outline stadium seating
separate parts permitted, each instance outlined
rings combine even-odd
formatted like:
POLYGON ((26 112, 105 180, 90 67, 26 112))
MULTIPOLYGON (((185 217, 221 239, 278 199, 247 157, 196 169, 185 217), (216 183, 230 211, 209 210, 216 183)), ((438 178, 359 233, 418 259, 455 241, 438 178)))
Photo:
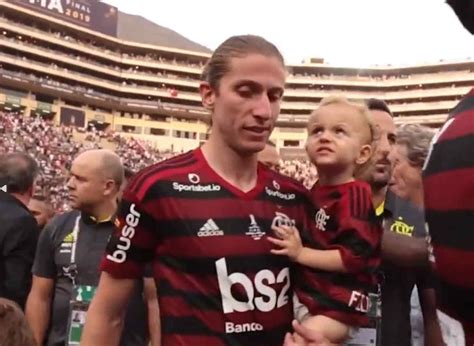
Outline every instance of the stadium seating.
MULTIPOLYGON (((37 182, 37 193, 45 197, 51 204, 56 211, 68 210, 68 191, 67 186, 68 172, 73 158, 82 151, 90 149, 105 148, 113 149, 122 159, 125 166, 132 171, 136 172, 152 164, 165 159, 177 153, 159 151, 146 143, 133 137, 124 137, 117 133, 98 131, 93 127, 88 131, 74 127, 60 126, 39 117, 35 118, 28 117, 12 112, 0 112, 0 153, 19 151, 25 151, 37 160, 41 168, 40 176, 37 182)), ((281 173, 292 177, 310 187, 315 180, 317 175, 315 170, 308 161, 292 161, 281 161, 279 169, 281 173)))

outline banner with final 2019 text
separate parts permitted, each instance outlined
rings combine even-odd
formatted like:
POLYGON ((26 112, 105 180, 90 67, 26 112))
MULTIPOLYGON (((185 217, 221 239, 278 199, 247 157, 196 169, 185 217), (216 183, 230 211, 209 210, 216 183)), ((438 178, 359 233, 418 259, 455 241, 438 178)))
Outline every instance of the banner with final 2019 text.
POLYGON ((95 0, 9 0, 5 0, 8 2, 63 20, 111 36, 117 36, 117 30, 118 12, 117 8, 95 0))

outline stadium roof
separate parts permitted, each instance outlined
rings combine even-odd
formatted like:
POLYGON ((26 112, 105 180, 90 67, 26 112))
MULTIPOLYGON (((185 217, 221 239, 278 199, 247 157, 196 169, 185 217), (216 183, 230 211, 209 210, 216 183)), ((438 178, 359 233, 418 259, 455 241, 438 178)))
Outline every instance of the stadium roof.
POLYGON ((118 22, 117 35, 119 39, 141 43, 150 44, 161 46, 206 53, 211 53, 210 49, 192 41, 172 30, 161 26, 154 23, 141 16, 127 14, 119 11, 118 16, 118 22))

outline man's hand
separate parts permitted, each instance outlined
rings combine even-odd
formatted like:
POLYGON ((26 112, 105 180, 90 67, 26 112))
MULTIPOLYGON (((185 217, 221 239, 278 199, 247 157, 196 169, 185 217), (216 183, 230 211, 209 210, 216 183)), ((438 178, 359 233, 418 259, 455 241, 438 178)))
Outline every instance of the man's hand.
POLYGON ((273 244, 279 247, 281 249, 272 249, 271 253, 278 255, 284 255, 288 256, 291 260, 296 261, 301 252, 303 248, 301 239, 298 230, 294 227, 290 227, 284 226, 278 227, 274 226, 272 228, 275 233, 279 238, 268 237, 267 239, 273 244))
POLYGON ((311 330, 303 326, 297 321, 293 321, 292 324, 295 332, 294 335, 287 333, 284 342, 284 346, 328 346, 332 345, 321 333, 311 330), (299 339, 304 339, 303 343, 296 341, 295 335, 299 336, 298 340, 299 339))

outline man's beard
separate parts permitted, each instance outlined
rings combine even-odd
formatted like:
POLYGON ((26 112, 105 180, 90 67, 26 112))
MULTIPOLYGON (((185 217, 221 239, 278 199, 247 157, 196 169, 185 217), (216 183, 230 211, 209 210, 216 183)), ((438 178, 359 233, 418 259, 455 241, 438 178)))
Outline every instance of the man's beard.
POLYGON ((373 179, 370 185, 371 185, 372 190, 380 190, 388 186, 389 180, 390 179, 373 179))

